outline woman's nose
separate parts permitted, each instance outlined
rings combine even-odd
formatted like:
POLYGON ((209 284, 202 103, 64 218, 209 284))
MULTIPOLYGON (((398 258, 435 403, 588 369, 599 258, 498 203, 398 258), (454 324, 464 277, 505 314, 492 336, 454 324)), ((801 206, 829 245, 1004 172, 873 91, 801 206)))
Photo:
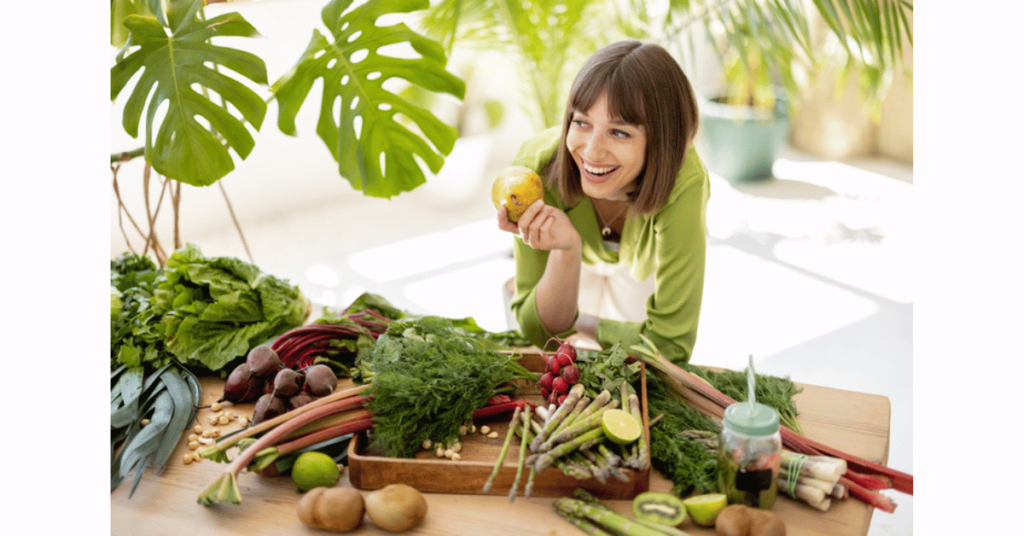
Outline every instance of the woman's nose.
POLYGON ((592 134, 587 138, 583 154, 588 160, 597 160, 604 152, 604 145, 600 135, 592 134))

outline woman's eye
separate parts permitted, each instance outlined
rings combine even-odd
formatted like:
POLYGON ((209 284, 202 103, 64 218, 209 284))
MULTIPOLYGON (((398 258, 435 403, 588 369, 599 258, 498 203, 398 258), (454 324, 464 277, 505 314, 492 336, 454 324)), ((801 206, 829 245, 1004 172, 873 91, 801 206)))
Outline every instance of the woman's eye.
POLYGON ((576 126, 580 127, 584 127, 586 126, 586 122, 580 119, 573 119, 572 121, 576 126))
POLYGON ((631 137, 629 133, 621 130, 617 130, 617 129, 612 131, 614 136, 621 138, 626 138, 631 137))

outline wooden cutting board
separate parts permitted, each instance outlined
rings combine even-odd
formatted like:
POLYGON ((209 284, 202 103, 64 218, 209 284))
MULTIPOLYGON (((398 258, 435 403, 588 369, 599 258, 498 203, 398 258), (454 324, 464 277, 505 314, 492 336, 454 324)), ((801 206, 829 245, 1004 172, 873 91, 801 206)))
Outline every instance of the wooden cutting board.
MULTIPOLYGON (((123 484, 111 493, 111 535, 160 535, 187 536, 238 534, 249 536, 291 534, 329 534, 308 529, 298 521, 294 510, 300 497, 289 477, 266 478, 246 473, 240 474, 239 485, 243 498, 242 504, 204 507, 196 502, 197 496, 223 471, 224 465, 206 461, 185 465, 181 457, 189 450, 183 440, 161 475, 155 466, 147 469, 133 497, 128 499, 129 483, 123 484)), ((530 535, 547 536, 584 534, 554 513, 551 497, 518 498, 510 503, 505 495, 479 495, 424 493, 428 506, 428 516, 421 526, 407 534, 439 536, 464 535, 530 535)), ((887 461, 889 436, 890 406, 887 397, 801 384, 805 390, 795 398, 800 413, 799 422, 808 436, 847 452, 881 464, 887 461)), ((781 495, 773 510, 784 518, 789 536, 821 535, 838 536, 864 536, 867 532, 874 509, 853 498, 833 501, 831 509, 824 513, 781 495)), ((219 399, 223 383, 217 378, 202 378, 203 404, 219 399)), ((650 476, 650 490, 669 491, 672 483, 653 470, 650 476)), ((361 528, 350 534, 371 535, 393 534, 376 528, 367 519, 361 528)), ((680 528, 695 536, 716 534, 713 530, 697 527, 687 520, 680 528)), ((630 501, 610 500, 604 503, 623 514, 630 513, 630 501)), ((347 470, 338 485, 351 488, 347 470)), ((204 423, 209 410, 200 410, 198 417, 204 423)))

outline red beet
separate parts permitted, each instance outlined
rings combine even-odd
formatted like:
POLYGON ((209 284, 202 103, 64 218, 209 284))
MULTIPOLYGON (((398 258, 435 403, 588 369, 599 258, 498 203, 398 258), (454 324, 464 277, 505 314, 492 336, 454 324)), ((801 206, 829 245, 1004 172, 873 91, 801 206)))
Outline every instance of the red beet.
POLYGON ((570 365, 562 369, 561 373, 561 377, 565 379, 570 385, 575 384, 579 381, 580 377, 580 373, 578 368, 574 364, 570 364, 570 365))
POLYGON ((284 366, 278 355, 270 346, 265 344, 256 346, 248 353, 246 362, 252 371, 256 376, 268 376, 274 374, 284 366))
POLYGON ((563 378, 561 376, 554 378, 552 384, 552 388, 553 392, 560 394, 564 394, 569 391, 570 387, 569 383, 563 378))
POLYGON ((260 379, 254 375, 247 364, 242 363, 233 370, 225 382, 223 400, 235 403, 242 403, 254 400, 259 396, 262 385, 260 379))
POLYGON ((337 377, 333 371, 329 366, 322 364, 318 364, 310 367, 305 370, 305 388, 312 395, 318 397, 326 396, 334 392, 338 382, 337 377))
POLYGON ((281 369, 274 378, 274 392, 277 396, 288 397, 296 394, 302 389, 303 383, 303 376, 295 370, 289 369, 281 369))
POLYGON ((283 399, 272 394, 265 394, 260 396, 255 405, 252 421, 253 426, 261 422, 278 416, 286 412, 287 408, 283 399))
POLYGON ((300 392, 292 396, 288 400, 288 407, 291 409, 295 409, 314 401, 316 398, 307 391, 300 391, 300 392))

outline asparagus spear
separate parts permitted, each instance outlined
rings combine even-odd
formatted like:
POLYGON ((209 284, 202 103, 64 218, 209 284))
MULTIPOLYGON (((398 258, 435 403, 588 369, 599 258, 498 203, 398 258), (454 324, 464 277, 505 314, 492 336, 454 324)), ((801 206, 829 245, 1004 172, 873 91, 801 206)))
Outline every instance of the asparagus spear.
POLYGON ((590 536, 614 536, 610 533, 603 530, 586 519, 577 516, 570 513, 566 510, 559 509, 556 503, 555 511, 563 518, 577 527, 590 536))
MULTIPOLYGON (((646 469, 649 459, 650 446, 646 434, 642 433, 637 441, 637 453, 634 464, 634 467, 639 471, 646 469)), ((642 426, 643 421, 641 415, 639 399, 637 395, 633 394, 629 396, 629 410, 634 419, 642 426)))
POLYGON ((585 389, 582 383, 577 383, 570 389, 566 399, 558 408, 546 423, 541 431, 533 440, 530 445, 531 450, 535 452, 539 450, 540 445, 546 440, 548 436, 567 415, 571 412, 579 398, 583 396, 585 389))
POLYGON ((531 411, 531 406, 526 403, 523 418, 523 426, 524 432, 520 447, 520 454, 516 477, 509 492, 509 502, 513 501, 521 478, 525 462, 528 441, 525 440, 529 437, 528 425, 532 422, 530 415, 531 411))
POLYGON ((556 444, 565 442, 581 435, 595 428, 601 426, 601 419, 606 411, 618 408, 618 401, 613 400, 590 415, 567 428, 557 430, 541 445, 539 449, 533 449, 541 452, 549 450, 556 444))
POLYGON ((550 465, 554 460, 579 448, 580 445, 586 442, 599 437, 604 438, 603 430, 599 427, 562 444, 544 453, 537 458, 536 465, 538 471, 541 471, 550 465))
POLYGON ((628 536, 664 536, 664 533, 639 524, 623 515, 607 508, 576 499, 560 498, 553 503, 557 511, 563 512, 593 521, 608 528, 617 534, 628 536))
POLYGON ((488 493, 492 486, 497 474, 498 474, 502 465, 511 441, 511 439, 515 434, 521 407, 516 407, 502 448, 499 454, 497 462, 489 478, 486 482, 483 488, 483 493, 488 493))
POLYGON ((563 426, 571 426, 577 423, 582 419, 586 418, 605 405, 610 401, 611 395, 609 391, 605 390, 598 394, 585 409, 570 422, 563 423, 563 426))

